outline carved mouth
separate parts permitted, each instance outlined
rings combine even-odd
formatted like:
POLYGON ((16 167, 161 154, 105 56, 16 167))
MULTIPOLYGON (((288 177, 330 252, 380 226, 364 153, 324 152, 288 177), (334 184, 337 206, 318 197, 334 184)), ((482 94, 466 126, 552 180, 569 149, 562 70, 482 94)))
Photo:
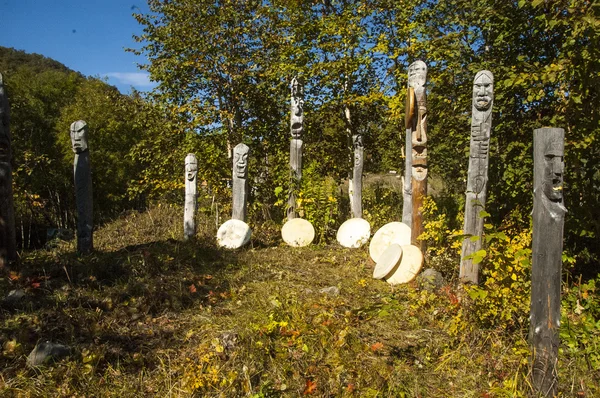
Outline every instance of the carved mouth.
POLYGON ((303 131, 303 127, 302 123, 294 122, 296 123, 292 123, 291 128, 291 133, 293 136, 297 136, 301 135, 302 131, 303 131))

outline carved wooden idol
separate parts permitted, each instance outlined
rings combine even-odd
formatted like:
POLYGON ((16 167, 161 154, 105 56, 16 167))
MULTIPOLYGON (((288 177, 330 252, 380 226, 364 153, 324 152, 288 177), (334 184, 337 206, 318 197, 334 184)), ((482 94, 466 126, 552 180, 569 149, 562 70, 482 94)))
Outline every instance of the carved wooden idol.
POLYGON ((11 144, 10 121, 10 111, 8 97, 4 87, 3 78, 0 73, 0 268, 9 261, 16 261, 16 240, 14 214, 13 193, 12 189, 11 144))
POLYGON ((76 193, 77 221, 77 251, 85 255, 93 250, 93 197, 90 158, 88 144, 88 128, 85 121, 80 120, 71 124, 70 133, 72 145, 72 149, 75 154, 74 161, 74 180, 76 193))
POLYGON ((534 192, 532 256, 530 328, 530 339, 533 355, 532 378, 534 389, 545 396, 557 396, 558 391, 557 380, 557 361, 559 340, 560 312, 560 298, 564 218, 567 211, 563 203, 564 141, 564 130, 560 128, 542 128, 534 130, 534 192))
POLYGON ((232 218, 246 222, 246 207, 248 192, 247 176, 248 170, 248 165, 249 147, 241 142, 234 148, 233 165, 233 197, 232 218))
POLYGON ((354 153, 352 186, 352 192, 351 209, 353 218, 362 218, 362 179, 364 159, 364 152, 363 137, 360 133, 352 136, 352 138, 354 153))
POLYGON ((405 170, 403 192, 403 212, 402 221, 412 229, 414 220, 413 211, 415 207, 413 203, 413 196, 414 192, 413 185, 415 178, 418 178, 418 191, 421 195, 423 180, 425 185, 425 196, 426 194, 426 178, 427 174, 426 153, 426 100, 425 87, 427 75, 427 66, 423 61, 417 60, 410 65, 408 69, 408 88, 407 92, 405 122, 406 131, 405 170), (416 153, 413 153, 413 142, 417 142, 416 153), (418 164, 415 169, 413 162, 416 158, 418 164))
POLYGON ((296 195, 302 175, 302 150, 303 142, 301 138, 303 129, 303 107, 304 103, 302 86, 297 78, 293 78, 291 84, 291 116, 290 127, 291 131, 290 152, 291 185, 288 198, 287 215, 288 221, 296 217, 296 195))
POLYGON ((484 218, 479 215, 485 209, 486 199, 486 190, 488 175, 490 136, 492 126, 493 88, 493 76, 491 72, 485 70, 477 73, 474 79, 473 87, 472 116, 469 161, 463 233, 469 236, 463 240, 460 271, 460 281, 467 283, 478 283, 479 264, 473 264, 472 259, 466 257, 482 249, 482 243, 484 218), (478 237, 473 239, 469 237, 478 237))
POLYGON ((196 233, 196 226, 195 219, 197 208, 197 175, 198 167, 196 155, 189 153, 185 159, 185 196, 184 219, 184 239, 187 240, 194 237, 196 233))

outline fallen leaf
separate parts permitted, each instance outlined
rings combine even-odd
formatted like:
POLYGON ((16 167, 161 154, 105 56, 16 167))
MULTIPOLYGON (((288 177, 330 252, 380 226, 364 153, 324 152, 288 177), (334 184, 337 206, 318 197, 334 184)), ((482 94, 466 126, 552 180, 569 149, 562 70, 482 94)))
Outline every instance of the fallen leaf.
POLYGON ((375 352, 379 350, 384 347, 383 343, 379 342, 377 342, 371 345, 371 349, 374 353, 375 352))
POLYGON ((307 379, 306 382, 305 391, 304 389, 303 395, 306 395, 313 394, 316 390, 317 383, 312 381, 312 380, 307 379))

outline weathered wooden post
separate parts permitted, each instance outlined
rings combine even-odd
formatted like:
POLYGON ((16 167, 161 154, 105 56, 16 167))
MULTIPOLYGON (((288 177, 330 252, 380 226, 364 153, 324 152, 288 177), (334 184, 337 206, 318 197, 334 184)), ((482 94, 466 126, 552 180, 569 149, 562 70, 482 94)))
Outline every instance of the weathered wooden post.
POLYGON ((560 128, 541 128, 534 130, 534 194, 531 291, 530 330, 530 340, 533 355, 532 378, 533 386, 537 393, 544 397, 556 397, 558 392, 557 362, 559 341, 560 311, 560 296, 564 217, 567 211, 563 204, 564 138, 564 130, 560 128))
POLYGON ((0 268, 9 261, 15 261, 17 257, 16 254, 16 240, 12 183, 12 174, 11 159, 12 155, 11 144, 10 121, 10 109, 8 100, 8 96, 5 90, 2 73, 0 76, 0 268))
POLYGON ((354 151, 353 174, 352 184, 353 186, 351 206, 352 217, 357 218, 362 218, 362 179, 364 159, 364 147, 362 134, 355 134, 352 138, 354 151))
POLYGON ((185 157, 185 195, 184 218, 184 239, 187 240, 194 237, 196 233, 196 226, 195 219, 197 208, 197 173, 198 167, 196 155, 191 153, 185 157))
POLYGON ((425 63, 421 61, 416 61, 412 66, 416 74, 420 74, 422 77, 423 84, 416 84, 414 89, 416 104, 416 116, 414 121, 411 139, 411 174, 412 178, 411 183, 412 194, 411 197, 412 203, 411 242, 415 245, 423 250, 423 243, 417 240, 423 231, 423 225, 422 208, 424 199, 427 195, 427 178, 428 172, 427 167, 427 104, 425 87, 427 67, 425 63))
POLYGON ((232 218, 246 222, 246 206, 248 193, 247 190, 247 181, 248 165, 249 147, 241 142, 234 149, 233 172, 233 180, 232 187, 233 195, 232 218))
POLYGON ((304 103, 303 94, 303 87, 297 78, 293 77, 291 84, 291 110, 290 131, 292 137, 290 143, 290 161, 291 183, 290 190, 288 195, 287 218, 289 220, 296 218, 296 196, 302 175, 302 152, 303 142, 301 138, 303 129, 303 107, 304 103))
POLYGON ((417 60, 410 65, 408 69, 408 85, 406 109, 406 125, 405 170, 403 192, 403 212, 402 221, 412 229, 414 218, 413 211, 415 207, 413 203, 414 197, 413 180, 415 175, 423 179, 418 182, 418 192, 422 194, 422 186, 421 182, 425 180, 425 196, 426 194, 426 100, 425 87, 427 75, 427 66, 423 61, 417 60), (416 170, 413 164, 415 156, 420 162, 416 170), (416 155, 414 151, 413 145, 416 138, 417 142, 416 155), (425 164, 422 163, 424 153, 425 164))
POLYGON ((247 184, 249 148, 246 144, 240 143, 235 147, 233 152, 232 199, 232 218, 221 225, 217 232, 217 243, 220 247, 224 247, 230 249, 237 249, 243 246, 249 242, 251 237, 251 230, 248 224, 246 224, 246 208, 248 193, 248 182, 247 184))
POLYGON ((478 251, 482 248, 484 217, 480 217, 480 213, 485 209, 489 159, 489 145, 491 133, 492 121, 493 93, 493 76, 491 72, 484 70, 477 73, 474 79, 473 88, 472 115, 469 161, 463 233, 468 236, 463 240, 459 278, 464 283, 478 283, 479 264, 474 264, 471 258, 466 257, 478 251))
POLYGON ((82 254, 89 254, 93 249, 93 196, 90 159, 88 143, 88 127, 85 121, 79 120, 71 124, 70 129, 70 133, 72 144, 72 149, 75 154, 74 159, 74 181, 76 193, 76 204, 78 217, 77 222, 77 251, 82 254))

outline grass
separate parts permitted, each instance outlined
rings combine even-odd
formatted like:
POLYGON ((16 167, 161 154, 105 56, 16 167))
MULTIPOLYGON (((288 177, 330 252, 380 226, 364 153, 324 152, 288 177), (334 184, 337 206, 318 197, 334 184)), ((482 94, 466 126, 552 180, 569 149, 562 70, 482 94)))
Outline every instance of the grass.
MULTIPOLYGON (((526 396, 530 391, 526 330, 479 329, 467 322, 465 300, 450 284, 436 293, 420 289, 416 283, 396 288, 371 278, 373 267, 366 248, 351 251, 332 244, 302 248, 273 245, 275 228, 257 233, 251 246, 237 251, 221 251, 214 245, 215 223, 203 220, 196 241, 181 241, 181 209, 163 206, 141 213, 131 213, 99 229, 95 234, 96 252, 83 258, 74 254, 74 242, 61 243, 54 249, 24 253, 19 270, 0 270, 0 292, 5 296, 11 289, 23 289, 27 296, 14 306, 4 303, 0 311, 0 391, 2 396, 177 397, 195 396, 210 397, 296 397, 302 395, 352 397, 499 397, 526 396), (41 339, 69 345, 76 351, 71 358, 37 369, 28 369, 24 359, 41 339), (333 286, 339 288, 339 294, 320 291, 333 286)), ((578 358, 561 358, 559 374, 562 396, 600 396, 597 373, 578 358)))

